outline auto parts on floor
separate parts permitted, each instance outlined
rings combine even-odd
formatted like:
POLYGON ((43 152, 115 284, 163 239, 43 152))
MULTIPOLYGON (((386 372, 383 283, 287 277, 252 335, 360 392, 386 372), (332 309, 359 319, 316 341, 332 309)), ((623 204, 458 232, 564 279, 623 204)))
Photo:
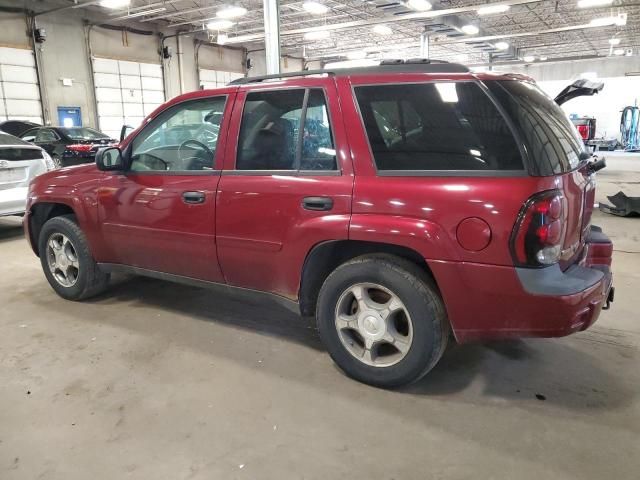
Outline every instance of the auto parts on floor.
POLYGON ((617 194, 607 197, 609 201, 614 205, 610 205, 600 204, 599 208, 603 212, 619 216, 640 216, 640 197, 628 197, 624 192, 620 191, 617 194))

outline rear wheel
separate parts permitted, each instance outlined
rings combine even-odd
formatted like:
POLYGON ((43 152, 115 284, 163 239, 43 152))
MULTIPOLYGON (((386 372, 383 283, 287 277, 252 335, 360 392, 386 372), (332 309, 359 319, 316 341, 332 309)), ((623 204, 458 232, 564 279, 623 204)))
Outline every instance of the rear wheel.
POLYGON ((50 285, 61 297, 71 300, 80 300, 88 298, 101 292, 107 287, 110 275, 100 271, 89 250, 87 239, 82 231, 76 223, 73 214, 51 218, 42 227, 39 238, 39 254, 43 270, 50 285))
POLYGON ((338 267, 326 280, 319 294, 317 316, 319 331, 332 358, 348 375, 362 382, 380 387, 391 388, 416 381, 433 368, 445 350, 449 335, 449 328, 443 303, 432 280, 415 264, 397 257, 386 255, 369 255, 354 259, 338 267))
POLYGON ((55 166, 55 168, 60 168, 63 166, 59 155, 55 154, 53 155, 52 156, 52 160, 55 166))

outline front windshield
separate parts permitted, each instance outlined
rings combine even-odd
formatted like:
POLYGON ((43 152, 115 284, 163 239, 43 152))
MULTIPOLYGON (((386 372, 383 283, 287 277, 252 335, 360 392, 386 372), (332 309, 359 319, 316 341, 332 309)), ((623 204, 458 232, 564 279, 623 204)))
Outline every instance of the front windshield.
POLYGON ((89 128, 79 127, 66 128, 65 131, 66 135, 73 140, 97 140, 109 138, 108 136, 98 131, 89 128))

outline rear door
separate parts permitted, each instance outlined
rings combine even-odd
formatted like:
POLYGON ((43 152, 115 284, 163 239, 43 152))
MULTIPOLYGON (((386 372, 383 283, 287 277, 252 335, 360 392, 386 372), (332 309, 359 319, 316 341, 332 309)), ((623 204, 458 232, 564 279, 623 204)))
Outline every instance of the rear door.
POLYGON ((239 92, 234 111, 225 164, 217 194, 217 248, 222 270, 227 282, 232 285, 276 293, 292 298, 296 297, 304 259, 313 246, 323 241, 348 238, 353 178, 345 132, 334 82, 329 78, 300 79, 294 87, 261 85, 246 87, 239 92))
POLYGON ((64 146, 61 140, 61 138, 56 131, 50 128, 42 128, 37 131, 35 138, 34 143, 45 150, 51 155, 60 155, 64 150, 64 146))

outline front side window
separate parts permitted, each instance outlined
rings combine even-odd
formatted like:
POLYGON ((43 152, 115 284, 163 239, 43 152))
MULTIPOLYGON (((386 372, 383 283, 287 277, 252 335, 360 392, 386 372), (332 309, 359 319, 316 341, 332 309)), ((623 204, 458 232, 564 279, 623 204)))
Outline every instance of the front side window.
POLYGON ((216 148, 226 101, 226 97, 217 97, 190 101, 179 104, 167 110, 154 119, 132 142, 130 170, 138 172, 153 171, 165 171, 176 172, 213 170, 216 148))
POLYGON ((444 82, 438 83, 365 86, 355 88, 355 94, 378 171, 441 171, 524 170, 521 154, 508 124, 491 100, 475 82, 444 82))
POLYGON ((297 171, 336 170, 336 158, 324 94, 321 89, 301 89, 266 92, 252 92, 247 95, 242 118, 236 165, 236 170, 284 170, 297 171), (299 127, 304 121, 304 129, 299 127))
POLYGON ((54 142, 58 140, 59 140, 59 138, 57 134, 53 131, 48 129, 42 129, 37 132, 35 139, 36 142, 54 142))

